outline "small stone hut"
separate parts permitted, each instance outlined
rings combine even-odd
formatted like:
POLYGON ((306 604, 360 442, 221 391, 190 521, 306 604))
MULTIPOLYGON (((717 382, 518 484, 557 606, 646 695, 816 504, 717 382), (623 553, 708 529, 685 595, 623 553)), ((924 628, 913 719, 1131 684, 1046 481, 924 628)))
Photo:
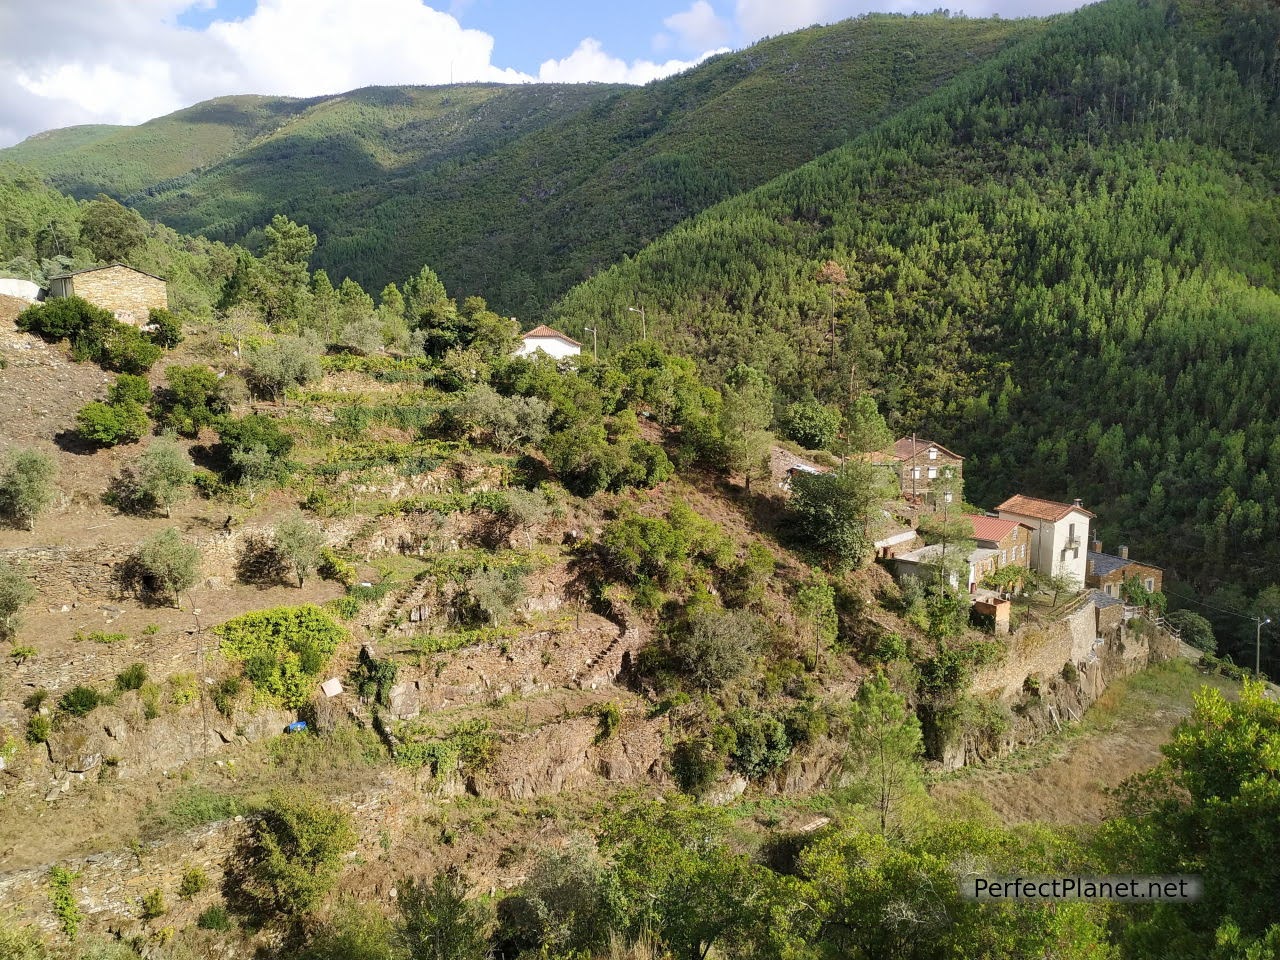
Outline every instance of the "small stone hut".
POLYGON ((167 282, 163 279, 120 263, 114 263, 107 266, 87 269, 50 277, 48 298, 77 296, 99 307, 113 312, 119 321, 138 327, 148 324, 151 309, 168 309, 167 282))

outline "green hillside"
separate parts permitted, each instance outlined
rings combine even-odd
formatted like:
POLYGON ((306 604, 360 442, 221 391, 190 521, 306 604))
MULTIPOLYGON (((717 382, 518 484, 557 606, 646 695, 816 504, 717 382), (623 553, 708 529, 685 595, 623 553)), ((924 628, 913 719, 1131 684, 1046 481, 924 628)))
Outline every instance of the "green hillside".
POLYGON ((1084 499, 1101 512, 1100 533, 1111 547, 1119 542, 1240 609, 1255 590, 1280 580, 1280 445, 1273 426, 1280 415, 1280 202, 1277 198, 1280 9, 1262 2, 1175 4, 1114 0, 1081 10, 855 143, 698 218, 566 296, 554 318, 573 333, 596 321, 610 350, 640 335, 630 304, 647 304, 650 330, 720 372, 743 360, 770 371, 784 391, 797 396, 811 385, 827 400, 870 391, 900 430, 918 429, 965 453, 969 497, 989 507, 1013 491, 1084 499), (832 259, 847 281, 821 283, 819 269, 832 259))
POLYGON ((81 199, 104 193, 119 199, 144 188, 209 165, 242 149, 259 137, 276 130, 317 101, 291 98, 255 96, 230 96, 211 100, 134 127, 88 125, 44 132, 0 152, 2 158, 41 170, 59 190, 81 199))
POLYGON ((573 284, 635 251, 687 217, 844 143, 1010 43, 1041 31, 1041 22, 874 16, 775 38, 642 88, 599 85, 462 86, 442 88, 374 88, 308 102, 258 98, 213 101, 57 154, 30 141, 0 155, 42 169, 61 189, 82 196, 105 190, 176 229, 228 241, 249 238, 278 211, 311 226, 321 238, 313 264, 374 289, 430 263, 452 288, 482 292, 503 311, 533 318, 573 284), (209 122, 210 110, 226 122, 209 122))

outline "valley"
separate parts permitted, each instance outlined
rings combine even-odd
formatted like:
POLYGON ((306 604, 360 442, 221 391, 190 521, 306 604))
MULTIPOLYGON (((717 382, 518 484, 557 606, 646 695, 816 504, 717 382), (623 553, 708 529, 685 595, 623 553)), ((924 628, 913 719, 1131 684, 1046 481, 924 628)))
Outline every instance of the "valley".
POLYGON ((708 960, 993 957, 1266 959, 1278 955, 1275 755, 1280 735, 1272 622, 1280 619, 1278 402, 1280 10, 1272 0, 1105 0, 1066 15, 1021 19, 873 15, 769 38, 650 84, 376 86, 323 97, 223 96, 132 127, 99 124, 48 131, 0 152, 0 423, 0 957, 18 960, 530 960, 708 960), (1200 875, 1206 894, 1198 903, 974 902, 956 882, 976 875, 1200 875))

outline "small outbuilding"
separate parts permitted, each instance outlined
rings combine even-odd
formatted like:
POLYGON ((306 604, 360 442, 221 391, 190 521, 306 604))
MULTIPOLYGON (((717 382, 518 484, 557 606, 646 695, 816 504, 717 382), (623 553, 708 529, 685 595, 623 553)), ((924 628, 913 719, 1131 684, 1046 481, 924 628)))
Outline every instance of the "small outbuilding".
POLYGON ((580 355, 582 345, 565 334, 546 325, 540 325, 522 335, 520 345, 514 353, 519 356, 531 355, 539 351, 557 359, 580 355))
POLYGON ((50 277, 48 297, 52 298, 76 296, 113 313, 118 321, 141 328, 149 322, 151 309, 168 309, 167 280, 119 263, 87 269, 50 277))

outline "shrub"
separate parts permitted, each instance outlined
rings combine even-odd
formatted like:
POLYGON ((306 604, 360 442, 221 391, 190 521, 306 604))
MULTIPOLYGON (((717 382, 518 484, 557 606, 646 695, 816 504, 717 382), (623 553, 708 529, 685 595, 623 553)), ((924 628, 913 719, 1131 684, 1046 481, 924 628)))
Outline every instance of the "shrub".
POLYGON ((286 459, 293 448, 293 441, 271 418, 256 414, 251 414, 237 420, 232 419, 224 420, 219 427, 219 443, 215 449, 223 461, 225 477, 230 482, 249 484, 271 480, 280 476, 287 467, 286 459))
POLYGON ((736 768, 749 780, 759 779, 785 762, 790 754, 791 746, 784 724, 773 716, 744 710, 735 714, 731 720, 735 743, 731 756, 736 768))
POLYGON ((699 607, 677 624, 667 635, 667 648, 674 666, 695 685, 704 690, 716 689, 745 672, 761 649, 765 633, 764 623, 758 616, 744 611, 722 612, 710 607, 699 607))
MULTIPOLYGON (((88 348, 89 352, 83 359, 93 359, 106 369, 135 374, 147 373, 164 351, 137 328, 121 323, 117 323, 107 330, 96 349, 88 348)), ((77 352, 82 351, 78 342, 77 352)))
POLYGON ((354 846, 356 838, 348 814, 315 797, 304 794, 280 792, 272 795, 261 809, 253 828, 254 859, 248 869, 249 877, 246 892, 266 911, 290 915, 308 912, 334 884, 340 872, 342 856, 354 846))
POLYGON ((162 348, 170 349, 178 345, 183 339, 181 322, 177 316, 169 310, 161 308, 152 308, 149 314, 149 321, 147 333, 153 343, 162 348))
POLYGON ((51 456, 38 450, 20 450, 10 453, 0 473, 0 512, 15 522, 23 523, 29 530, 33 530, 36 519, 52 502, 56 489, 54 483, 57 471, 56 463, 51 456))
POLYGON ((172 437, 161 437, 151 443, 138 460, 135 483, 138 500, 163 509, 166 517, 170 517, 172 508, 186 497, 193 481, 194 469, 191 459, 172 437))
POLYGON ((324 579, 336 582, 349 588, 355 584, 357 575, 355 565, 338 554, 329 547, 321 549, 319 565, 317 569, 318 574, 324 579))
POLYGON ((79 877, 79 872, 56 866, 50 869, 49 874, 51 904, 63 933, 70 939, 75 940, 83 916, 76 901, 72 886, 79 877))
POLYGON ((147 670, 144 663, 134 663, 116 675, 116 689, 122 692, 139 690, 147 680, 147 670))
POLYGON ((1079 678, 1079 672, 1074 662, 1068 661, 1065 662, 1061 672, 1062 677, 1067 683, 1072 684, 1076 683, 1079 678))
POLYGON ((282 336, 252 352, 249 361, 249 381, 256 389, 278 401, 288 388, 305 384, 320 378, 323 373, 316 344, 304 338, 289 336, 282 336))
POLYGON ((26 731, 26 741, 32 745, 46 743, 52 731, 50 718, 36 712, 29 718, 26 731))
POLYGON ((11 565, 8 561, 0 558, 0 638, 7 638, 15 633, 20 622, 18 613, 35 598, 35 589, 28 578, 25 569, 11 565))
POLYGON ((183 900, 190 900, 197 896, 209 886, 209 878, 203 869, 199 867, 191 867, 184 872, 178 890, 178 897, 183 900))
POLYGON ((228 932, 231 928, 231 921, 228 912, 222 904, 216 904, 207 908, 198 916, 196 924, 199 929, 221 932, 228 932))
POLYGON ((1176 631, 1184 642, 1206 653, 1215 653, 1217 645, 1211 622, 1204 617, 1192 611, 1183 609, 1174 611, 1168 614, 1166 619, 1170 627, 1176 631))
POLYGON ((59 699, 58 705, 63 711, 73 716, 80 717, 86 716, 101 704, 101 695, 91 687, 79 685, 64 693, 59 699))
POLYGON ((117 404, 113 403, 91 402, 79 411, 76 419, 78 435, 86 441, 101 446, 110 446, 138 441, 147 431, 149 424, 145 411, 136 401, 129 400, 117 404))
POLYGON ((150 385, 145 377, 132 374, 120 374, 109 389, 107 402, 112 405, 118 405, 128 402, 132 402, 142 406, 147 404, 151 399, 150 385))
POLYGON ((226 412, 227 406, 222 396, 222 384, 213 370, 203 365, 171 366, 165 370, 166 387, 157 392, 153 408, 157 420, 165 429, 171 429, 184 436, 195 437, 202 427, 212 424, 218 415, 226 412))
POLYGON ((598 706, 596 712, 598 721, 595 742, 602 743, 612 738, 621 726, 622 720, 621 710, 615 702, 609 701, 598 706))
POLYGON ((724 771, 724 759, 711 744, 703 740, 694 739, 682 741, 676 745, 673 751, 671 765, 673 777, 681 791, 696 798, 703 796, 724 771))
POLYGON ((126 561, 120 572, 122 584, 137 591, 155 595, 170 595, 177 607, 181 593, 193 585, 197 576, 200 557, 198 547, 183 541, 177 529, 169 528, 147 539, 135 554, 126 561))
POLYGON ((157 887, 141 897, 141 917, 145 920, 154 919, 164 915, 168 911, 168 907, 163 892, 157 887))
POLYGON ((33 305, 22 312, 16 321, 18 328, 54 342, 76 338, 86 327, 96 323, 116 322, 111 312, 98 307, 79 297, 53 298, 42 304, 33 305))
POLYGON ((213 629, 221 638, 221 649, 224 656, 244 663, 246 676, 266 695, 277 698, 290 707, 302 706, 310 697, 317 677, 347 633, 320 608, 312 604, 293 608, 285 607, 244 614, 213 629))

